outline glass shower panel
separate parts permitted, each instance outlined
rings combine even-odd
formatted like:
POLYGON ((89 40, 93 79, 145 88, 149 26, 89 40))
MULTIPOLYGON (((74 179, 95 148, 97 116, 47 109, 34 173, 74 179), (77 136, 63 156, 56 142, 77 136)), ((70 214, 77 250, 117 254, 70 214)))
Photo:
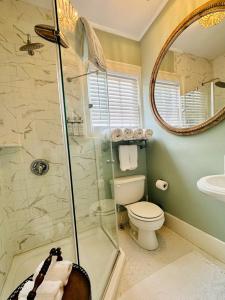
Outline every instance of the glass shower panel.
MULTIPOLYGON (((100 128, 93 128, 91 120, 91 104, 88 97, 88 79, 89 67, 83 56, 83 31, 81 27, 77 25, 77 12, 73 6, 68 1, 62 0, 57 0, 60 29, 69 43, 69 49, 61 48, 63 68, 64 88, 68 136, 75 202, 77 235, 78 237, 79 259, 80 263, 87 271, 91 280, 93 299, 97 300, 101 299, 109 279, 118 254, 118 247, 116 225, 115 204, 112 196, 110 184, 113 178, 111 143, 109 139, 109 111, 106 107, 106 123, 104 127, 100 128)), ((103 73, 98 75, 105 81, 103 93, 107 96, 107 85, 106 74, 103 73)), ((98 86, 100 95, 102 91, 100 86, 98 86)))
POLYGON ((33 273, 37 265, 46 257, 53 246, 62 247, 64 258, 75 260, 72 227, 70 192, 70 184, 67 174, 67 158, 65 152, 64 136, 62 129, 57 74, 57 56, 56 45, 48 42, 37 36, 33 27, 38 24, 54 25, 54 15, 52 7, 52 0, 41 1, 27 0, 1 0, 0 5, 0 109, 0 260, 0 299, 7 299, 10 293, 26 278, 33 273), (31 163, 38 159, 44 159, 49 165, 49 170, 44 176, 38 176, 31 172, 31 163), (40 43, 27 45, 28 36, 31 43, 40 43))

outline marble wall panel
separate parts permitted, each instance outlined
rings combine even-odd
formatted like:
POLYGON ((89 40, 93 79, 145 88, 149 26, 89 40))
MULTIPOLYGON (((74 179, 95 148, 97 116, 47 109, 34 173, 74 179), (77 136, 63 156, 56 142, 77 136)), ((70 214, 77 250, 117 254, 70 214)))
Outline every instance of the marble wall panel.
POLYGON ((2 0, 0 4, 1 15, 0 20, 0 146, 6 144, 17 144, 21 147, 0 149, 0 291, 12 261, 13 256, 20 253, 63 238, 71 235, 71 214, 69 190, 69 182, 67 176, 66 161, 60 111, 57 76, 57 59, 55 45, 47 42, 36 35, 34 31, 34 25, 42 23, 47 24, 53 24, 52 12, 21 0, 2 0), (30 165, 33 159, 43 158, 49 161, 50 167, 49 173, 42 177, 36 176, 30 172, 30 165), (26 33, 31 34, 32 41, 44 43, 44 47, 35 51, 35 56, 30 56, 25 52, 20 52, 19 47, 26 43, 26 33))

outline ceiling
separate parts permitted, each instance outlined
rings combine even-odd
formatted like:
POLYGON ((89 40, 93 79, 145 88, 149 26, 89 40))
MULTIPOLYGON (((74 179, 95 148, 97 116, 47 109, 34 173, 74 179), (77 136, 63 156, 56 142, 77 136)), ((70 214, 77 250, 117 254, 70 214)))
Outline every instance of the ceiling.
POLYGON ((135 40, 140 40, 143 36, 149 27, 160 13, 168 1, 169 0, 71 0, 74 4, 80 16, 84 16, 90 20, 96 29, 97 28, 109 32, 113 33, 135 40))
POLYGON ((225 38, 223 38, 225 34, 225 21, 224 21, 217 25, 206 29, 200 25, 198 21, 195 22, 183 32, 173 44, 171 48, 175 50, 181 51, 183 52, 192 54, 199 57, 203 57, 207 59, 212 60, 221 55, 225 54, 225 38))

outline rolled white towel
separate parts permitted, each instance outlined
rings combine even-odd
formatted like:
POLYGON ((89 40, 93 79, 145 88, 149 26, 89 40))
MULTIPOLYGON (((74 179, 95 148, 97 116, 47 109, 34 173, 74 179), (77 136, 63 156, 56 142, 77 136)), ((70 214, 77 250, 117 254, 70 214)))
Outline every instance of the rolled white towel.
POLYGON ((146 139, 150 139, 152 137, 153 133, 154 132, 150 129, 145 129, 144 131, 144 135, 146 139))
POLYGON ((126 127, 123 131, 123 139, 126 140, 132 140, 133 138, 133 133, 134 135, 133 129, 127 128, 126 127))
POLYGON ((134 135, 134 139, 144 139, 145 137, 144 130, 140 128, 136 129, 134 131, 133 137, 134 135))
POLYGON ((122 129, 118 128, 114 129, 111 131, 111 137, 113 142, 117 142, 122 140, 123 138, 123 133, 122 129))
MULTIPOLYGON (((58 261, 60 262, 55 262, 55 263, 51 265, 47 273, 46 272, 45 280, 50 281, 60 281, 62 285, 63 286, 67 285, 70 274, 72 270, 72 262, 68 261, 58 261)), ((33 277, 33 280, 35 280, 39 273, 44 262, 42 261, 40 265, 37 268, 33 277)))
MULTIPOLYGON (((37 292, 35 299, 36 300, 61 300, 63 296, 63 292, 62 283, 59 281, 43 281, 41 285, 38 287, 37 292)), ((24 286, 20 292, 19 295, 18 300, 26 300, 29 293, 33 288, 34 286, 34 281, 28 281, 24 286)))

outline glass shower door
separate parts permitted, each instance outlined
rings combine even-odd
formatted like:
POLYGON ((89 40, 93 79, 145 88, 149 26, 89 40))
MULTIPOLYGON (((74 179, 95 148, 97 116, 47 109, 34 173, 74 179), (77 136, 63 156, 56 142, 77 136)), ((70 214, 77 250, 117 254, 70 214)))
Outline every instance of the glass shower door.
MULTIPOLYGON (((77 14, 76 9, 67 1, 57 0, 58 8, 59 28, 67 40, 70 48, 60 48, 62 65, 63 85, 64 97, 66 113, 66 121, 71 167, 71 172, 75 203, 76 225, 76 229, 78 249, 78 258, 80 265, 86 269, 91 279, 92 291, 92 296, 94 300, 102 299, 118 255, 117 229, 116 222, 115 205, 111 191, 111 184, 113 177, 111 143, 109 139, 109 112, 107 106, 105 110, 105 117, 106 123, 104 127, 100 128, 95 128, 91 120, 92 110, 92 106, 89 100, 88 79, 89 75, 85 75, 90 72, 87 66, 87 62, 84 62, 82 52, 82 31, 74 24, 77 14)), ((98 93, 98 101, 100 102, 107 97, 107 85, 106 74, 100 73, 98 79, 105 84, 97 85, 98 93)))

